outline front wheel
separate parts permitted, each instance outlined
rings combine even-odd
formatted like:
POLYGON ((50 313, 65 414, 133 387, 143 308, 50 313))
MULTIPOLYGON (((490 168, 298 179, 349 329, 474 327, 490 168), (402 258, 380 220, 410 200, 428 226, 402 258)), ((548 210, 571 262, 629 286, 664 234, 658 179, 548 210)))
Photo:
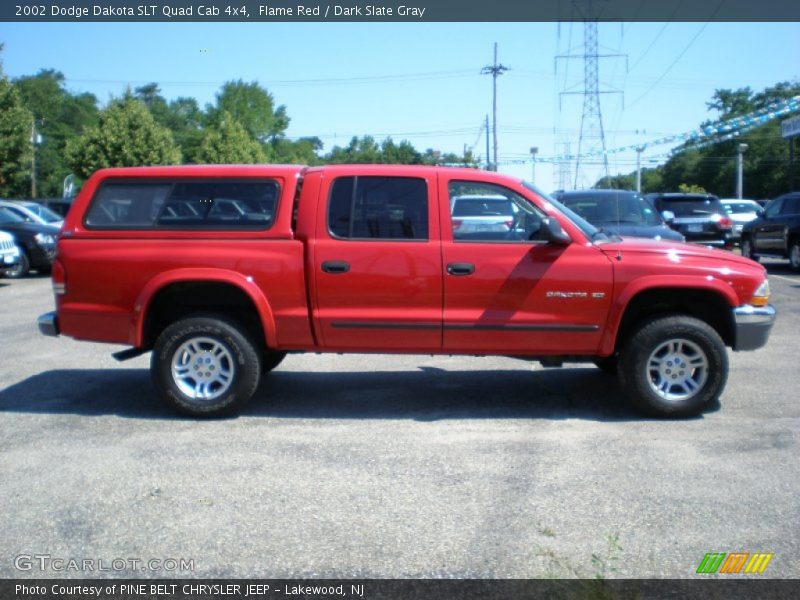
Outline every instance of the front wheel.
POLYGON ((233 413, 241 409, 252 396, 258 386, 261 370, 261 357, 255 346, 238 324, 223 317, 209 316, 195 316, 179 320, 167 327, 158 338, 155 344, 151 360, 151 375, 155 386, 162 398, 175 409, 184 414, 197 417, 215 417, 233 413))
POLYGON ((724 389, 728 373, 728 363, 725 345, 718 333, 705 322, 688 316, 669 316, 655 319, 645 323, 635 332, 624 346, 620 356, 619 373, 620 381, 634 405, 647 414, 660 417, 687 417, 699 414, 710 406, 720 395, 724 389))
POLYGON ((19 279, 28 275, 30 271, 30 261, 25 251, 21 249, 20 254, 19 263, 14 267, 5 271, 6 276, 13 279, 19 279))

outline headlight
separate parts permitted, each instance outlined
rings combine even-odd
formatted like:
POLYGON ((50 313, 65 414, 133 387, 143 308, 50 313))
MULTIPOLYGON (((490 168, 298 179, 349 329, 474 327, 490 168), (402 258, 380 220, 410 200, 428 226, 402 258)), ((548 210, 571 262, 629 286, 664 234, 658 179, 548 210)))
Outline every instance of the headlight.
POLYGON ((751 300, 751 305, 759 307, 766 306, 768 302, 770 295, 770 288, 769 284, 768 279, 764 279, 764 281, 759 285, 754 294, 751 300))
POLYGON ((39 245, 55 245, 55 236, 39 233, 38 233, 33 237, 39 245))

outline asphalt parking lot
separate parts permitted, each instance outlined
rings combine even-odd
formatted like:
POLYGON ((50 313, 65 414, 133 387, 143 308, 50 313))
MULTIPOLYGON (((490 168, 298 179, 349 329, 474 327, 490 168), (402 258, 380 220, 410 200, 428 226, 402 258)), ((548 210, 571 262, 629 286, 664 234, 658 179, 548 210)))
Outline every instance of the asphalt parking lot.
POLYGON ((587 365, 549 371, 511 358, 292 355, 264 381, 249 409, 239 418, 202 422, 177 417, 158 401, 149 381, 148 356, 117 364, 109 354, 120 348, 39 336, 34 319, 54 306, 48 278, 0 282, 0 577, 78 577, 110 574, 19 568, 19 555, 99 560, 193 560, 190 573, 128 566, 111 574, 141 577, 595 577, 692 577, 706 552, 770 552, 775 554, 763 577, 800 577, 800 382, 797 359, 800 348, 800 277, 777 260, 768 264, 779 321, 765 350, 731 355, 731 375, 719 407, 692 421, 657 421, 643 418, 625 405, 614 379, 587 365))

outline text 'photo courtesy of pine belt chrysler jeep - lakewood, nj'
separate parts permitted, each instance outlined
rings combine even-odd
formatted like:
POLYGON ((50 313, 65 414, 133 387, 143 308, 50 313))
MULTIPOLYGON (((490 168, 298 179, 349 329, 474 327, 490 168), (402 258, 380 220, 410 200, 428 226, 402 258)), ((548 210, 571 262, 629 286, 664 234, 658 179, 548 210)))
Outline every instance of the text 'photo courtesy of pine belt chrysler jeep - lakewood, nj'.
POLYGON ((342 165, 319 167, 254 165, 196 166, 116 168, 97 171, 85 184, 60 230, 52 273, 56 310, 38 318, 43 334, 130 346, 114 355, 121 361, 151 351, 151 379, 162 398, 180 412, 194 416, 217 416, 237 412, 253 395, 263 375, 276 367, 289 352, 384 353, 505 356, 538 361, 549 368, 584 361, 616 375, 631 402, 647 415, 681 418, 702 413, 721 396, 728 376, 727 347, 740 352, 765 346, 776 317, 765 269, 756 262, 722 250, 674 240, 626 238, 599 229, 565 206, 523 180, 476 169, 426 166, 342 165), (460 212, 479 204, 502 207, 500 218, 469 219, 460 212))

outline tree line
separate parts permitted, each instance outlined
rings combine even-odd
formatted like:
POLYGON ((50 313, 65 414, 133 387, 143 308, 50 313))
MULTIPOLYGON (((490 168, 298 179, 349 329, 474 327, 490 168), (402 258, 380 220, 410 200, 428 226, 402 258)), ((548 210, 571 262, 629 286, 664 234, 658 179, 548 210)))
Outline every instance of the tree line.
POLYGON ((196 99, 184 96, 168 101, 162 96, 158 84, 153 83, 127 90, 101 108, 97 98, 89 93, 72 93, 65 87, 65 76, 59 71, 44 69, 33 75, 9 80, 0 70, 0 197, 31 197, 34 178, 38 197, 61 196, 65 177, 72 174, 78 185, 96 170, 103 167, 184 164, 224 164, 287 163, 314 165, 336 163, 460 164, 467 166, 478 166, 470 152, 459 155, 428 149, 420 152, 408 141, 395 142, 389 137, 380 142, 369 136, 355 137, 344 147, 336 146, 322 154, 323 144, 317 136, 291 140, 285 134, 291 120, 284 105, 276 105, 274 96, 256 82, 230 81, 222 85, 213 103, 201 108, 196 99))
MULTIPOLYGON (((743 158, 744 197, 759 199, 773 198, 794 188, 800 183, 800 153, 795 139, 794 166, 790 166, 789 142, 781 137, 780 118, 751 129, 732 139, 697 148, 687 142, 676 148, 666 163, 654 168, 644 168, 641 172, 643 193, 686 190, 711 192, 721 197, 735 196, 737 172, 736 161, 738 144, 747 143, 743 158)), ((749 87, 734 89, 718 89, 706 106, 717 114, 715 121, 725 121, 761 110, 778 101, 800 95, 800 82, 780 82, 757 93, 749 87)), ((635 189, 636 171, 607 178, 603 177, 596 182, 594 188, 635 189)), ((700 126, 711 125, 710 120, 700 126)))

